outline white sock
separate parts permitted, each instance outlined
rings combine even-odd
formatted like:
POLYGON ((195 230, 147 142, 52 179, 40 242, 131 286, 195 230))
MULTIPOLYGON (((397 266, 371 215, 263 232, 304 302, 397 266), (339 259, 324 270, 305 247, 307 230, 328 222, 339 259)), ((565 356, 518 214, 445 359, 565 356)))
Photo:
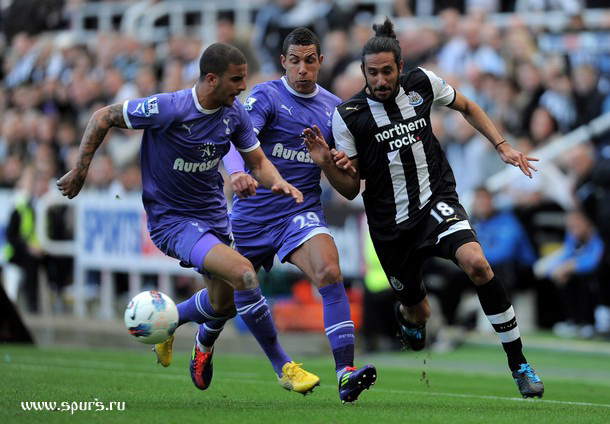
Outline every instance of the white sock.
POLYGON ((341 377, 346 370, 347 367, 345 367, 341 369, 336 372, 337 380, 340 381, 341 377))

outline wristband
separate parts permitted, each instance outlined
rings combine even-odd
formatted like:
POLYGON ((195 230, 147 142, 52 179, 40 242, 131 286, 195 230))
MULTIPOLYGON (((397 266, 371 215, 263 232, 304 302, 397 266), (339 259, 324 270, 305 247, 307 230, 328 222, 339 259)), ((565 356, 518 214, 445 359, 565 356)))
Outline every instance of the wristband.
POLYGON ((500 145, 507 142, 507 140, 504 140, 502 141, 496 145, 495 146, 496 151, 500 145))

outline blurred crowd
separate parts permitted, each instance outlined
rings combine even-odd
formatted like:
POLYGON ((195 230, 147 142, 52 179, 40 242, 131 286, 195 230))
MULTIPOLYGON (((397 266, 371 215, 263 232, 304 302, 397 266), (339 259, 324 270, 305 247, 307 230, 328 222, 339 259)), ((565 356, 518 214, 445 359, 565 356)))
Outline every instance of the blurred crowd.
MULTIPOLYGON (((259 82, 282 76, 279 58, 283 38, 294 28, 307 25, 320 35, 324 57, 319 84, 346 100, 365 85, 360 66, 360 50, 372 33, 371 24, 378 19, 368 2, 335 2, 320 0, 271 0, 259 3, 250 27, 236 27, 234 12, 222 12, 217 16, 215 41, 202 39, 199 32, 173 34, 161 43, 145 43, 119 32, 99 32, 89 39, 77 38, 71 30, 71 14, 84 4, 82 0, 56 0, 44 2, 44 8, 32 7, 32 0, 2 2, 3 41, 0 45, 0 187, 25 191, 33 199, 45 190, 30 187, 49 187, 73 165, 84 128, 93 112, 100 107, 129 99, 191 87, 199 77, 198 60, 203 49, 213 41, 232 43, 243 51, 248 61, 248 90, 259 82)), ((511 290, 535 289, 538 295, 538 325, 555 328, 558 333, 586 336, 610 331, 610 281, 597 272, 600 266, 610 267, 610 255, 603 242, 610 244, 610 173, 610 135, 603 134, 562 153, 557 161, 541 163, 535 178, 510 180, 499 193, 491 193, 484 188, 487 179, 505 167, 490 144, 458 114, 445 109, 432 111, 433 130, 444 149, 457 179, 459 197, 470 212, 485 251, 496 272, 501 273, 511 290)), ((521 13, 506 15, 502 25, 489 18, 490 13, 558 9, 569 17, 558 35, 610 34, 610 10, 594 9, 599 15, 595 26, 585 26, 583 8, 599 6, 596 2, 572 1, 395 1, 392 5, 406 71, 418 66, 429 68, 483 108, 512 145, 529 154, 610 110, 610 48, 583 43, 582 48, 548 49, 540 44, 541 36, 550 32, 549 28, 528 26, 521 13), (428 27, 414 24, 421 13, 434 14, 439 19, 428 27)), ((84 188, 119 195, 140 192, 139 155, 140 131, 112 129, 94 159, 84 188)), ((447 322, 455 321, 455 294, 443 284, 437 288, 447 322)), ((451 279, 455 270, 432 265, 429 274, 451 279)), ((333 203, 346 202, 326 184, 324 200, 333 203)))

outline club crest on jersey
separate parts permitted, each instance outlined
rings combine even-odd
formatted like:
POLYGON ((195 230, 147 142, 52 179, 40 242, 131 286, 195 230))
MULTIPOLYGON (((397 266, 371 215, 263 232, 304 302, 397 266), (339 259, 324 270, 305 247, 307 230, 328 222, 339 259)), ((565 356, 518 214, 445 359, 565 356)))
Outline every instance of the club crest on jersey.
POLYGON ((390 277, 390 283, 395 290, 399 291, 403 289, 404 287, 402 283, 396 278, 394 277, 390 277))
POLYGON ((223 118, 222 120, 226 127, 225 132, 228 136, 231 132, 231 131, 229 127, 230 118, 223 118))
POLYGON ((331 118, 332 114, 332 112, 328 109, 326 109, 325 112, 328 118, 327 122, 327 126, 330 127, 332 126, 331 118))
POLYGON ((423 103, 423 99, 420 94, 414 91, 410 91, 407 95, 407 99, 408 99, 410 105, 415 107, 420 105, 423 103))
POLYGON ((208 158, 214 156, 215 156, 216 150, 216 146, 214 143, 208 142, 200 145, 195 148, 201 153, 201 157, 204 158, 208 158))
POLYGON ((255 102, 257 101, 257 99, 253 97, 248 97, 244 104, 244 107, 247 112, 251 111, 255 102))

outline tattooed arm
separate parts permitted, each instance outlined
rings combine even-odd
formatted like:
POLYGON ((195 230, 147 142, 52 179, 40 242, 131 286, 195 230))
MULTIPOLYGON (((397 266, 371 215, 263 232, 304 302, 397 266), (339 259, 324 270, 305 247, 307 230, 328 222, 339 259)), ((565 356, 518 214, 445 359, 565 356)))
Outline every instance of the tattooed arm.
POLYGON ((117 103, 98 110, 92 115, 86 128, 80 145, 78 158, 73 168, 57 181, 57 185, 61 193, 71 199, 75 197, 83 187, 91 161, 95 152, 101 144, 109 129, 113 127, 128 128, 123 116, 123 104, 117 103))

